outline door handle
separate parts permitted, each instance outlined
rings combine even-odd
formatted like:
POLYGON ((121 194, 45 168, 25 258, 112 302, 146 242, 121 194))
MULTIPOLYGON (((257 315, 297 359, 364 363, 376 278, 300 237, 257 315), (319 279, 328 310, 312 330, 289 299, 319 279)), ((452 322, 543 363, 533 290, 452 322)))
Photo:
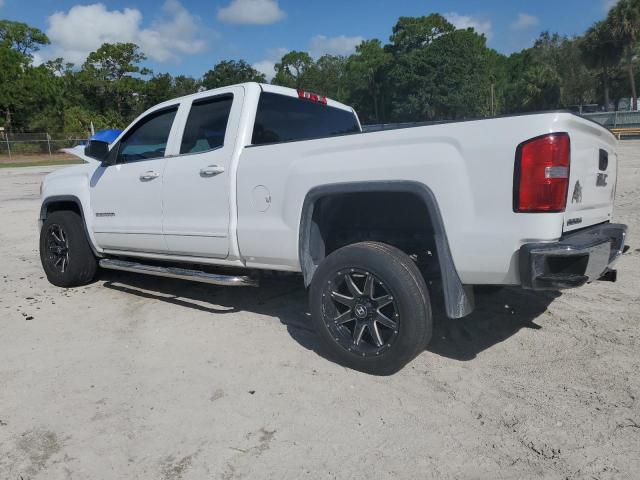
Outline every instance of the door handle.
POLYGON ((204 177, 210 177, 215 176, 224 172, 225 168, 217 165, 210 165, 206 167, 205 167, 200 170, 200 175, 204 177))
POLYGON ((159 173, 152 171, 148 171, 140 175, 140 177, 139 177, 141 181, 149 181, 159 177, 159 173))

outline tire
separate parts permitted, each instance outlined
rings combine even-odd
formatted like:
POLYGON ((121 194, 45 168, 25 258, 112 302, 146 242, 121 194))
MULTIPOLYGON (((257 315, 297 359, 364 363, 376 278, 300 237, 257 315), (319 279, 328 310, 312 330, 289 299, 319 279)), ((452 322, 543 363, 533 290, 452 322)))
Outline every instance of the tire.
POLYGON ((309 297, 313 323, 327 354, 344 366, 373 375, 390 375, 397 372, 424 350, 432 336, 432 314, 428 290, 425 281, 416 265, 407 255, 397 248, 379 242, 362 242, 343 247, 330 254, 319 266, 312 280, 309 297))
POLYGON ((44 221, 40 234, 40 257, 43 268, 50 283, 56 286, 65 288, 85 285, 91 282, 95 277, 98 265, 87 239, 82 219, 78 213, 71 211, 57 211, 50 214, 44 221))

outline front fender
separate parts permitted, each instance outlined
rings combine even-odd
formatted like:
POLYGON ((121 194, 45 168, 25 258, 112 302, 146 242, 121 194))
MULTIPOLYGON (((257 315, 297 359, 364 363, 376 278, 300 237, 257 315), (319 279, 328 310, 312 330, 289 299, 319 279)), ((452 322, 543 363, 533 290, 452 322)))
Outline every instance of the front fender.
POLYGON ((93 234, 92 213, 89 188, 89 180, 93 172, 97 166, 96 164, 86 164, 65 168, 54 172, 45 177, 42 187, 42 202, 39 214, 40 223, 45 219, 54 204, 68 202, 75 204, 80 212, 88 239, 91 247, 96 255, 100 255, 101 249, 98 248, 93 234))

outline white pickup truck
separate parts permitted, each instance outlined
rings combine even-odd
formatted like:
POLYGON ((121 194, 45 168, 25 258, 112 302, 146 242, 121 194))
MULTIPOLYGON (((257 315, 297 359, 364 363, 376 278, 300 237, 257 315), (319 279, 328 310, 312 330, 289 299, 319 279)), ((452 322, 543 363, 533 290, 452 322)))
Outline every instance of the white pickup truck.
POLYGON ((569 113, 555 112, 421 126, 365 133, 353 108, 311 93, 252 82, 200 93, 161 103, 140 116, 110 144, 93 141, 79 154, 87 163, 51 172, 43 181, 40 217, 40 247, 42 264, 50 282, 63 288, 91 283, 99 267, 224 285, 257 286, 260 270, 300 272, 309 292, 312 321, 328 352, 343 365, 374 374, 390 374, 400 369, 427 346, 433 330, 428 283, 442 288, 431 288, 431 295, 441 294, 448 318, 461 318, 474 310, 474 285, 515 285, 534 290, 577 287, 598 279, 615 280, 614 262, 623 251, 626 226, 611 223, 617 172, 616 139, 602 127, 569 113))

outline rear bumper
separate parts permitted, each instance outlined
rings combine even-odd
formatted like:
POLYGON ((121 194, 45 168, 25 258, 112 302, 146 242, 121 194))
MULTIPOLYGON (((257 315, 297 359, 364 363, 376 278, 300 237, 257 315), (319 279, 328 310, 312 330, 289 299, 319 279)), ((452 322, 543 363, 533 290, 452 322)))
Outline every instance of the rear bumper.
POLYGON ((587 228, 564 236, 558 242, 525 244, 520 248, 519 261, 522 288, 538 290, 551 290, 578 287, 607 275, 608 278, 616 276, 609 274, 611 268, 622 253, 624 248, 627 226, 622 224, 612 224, 608 223, 587 228))

